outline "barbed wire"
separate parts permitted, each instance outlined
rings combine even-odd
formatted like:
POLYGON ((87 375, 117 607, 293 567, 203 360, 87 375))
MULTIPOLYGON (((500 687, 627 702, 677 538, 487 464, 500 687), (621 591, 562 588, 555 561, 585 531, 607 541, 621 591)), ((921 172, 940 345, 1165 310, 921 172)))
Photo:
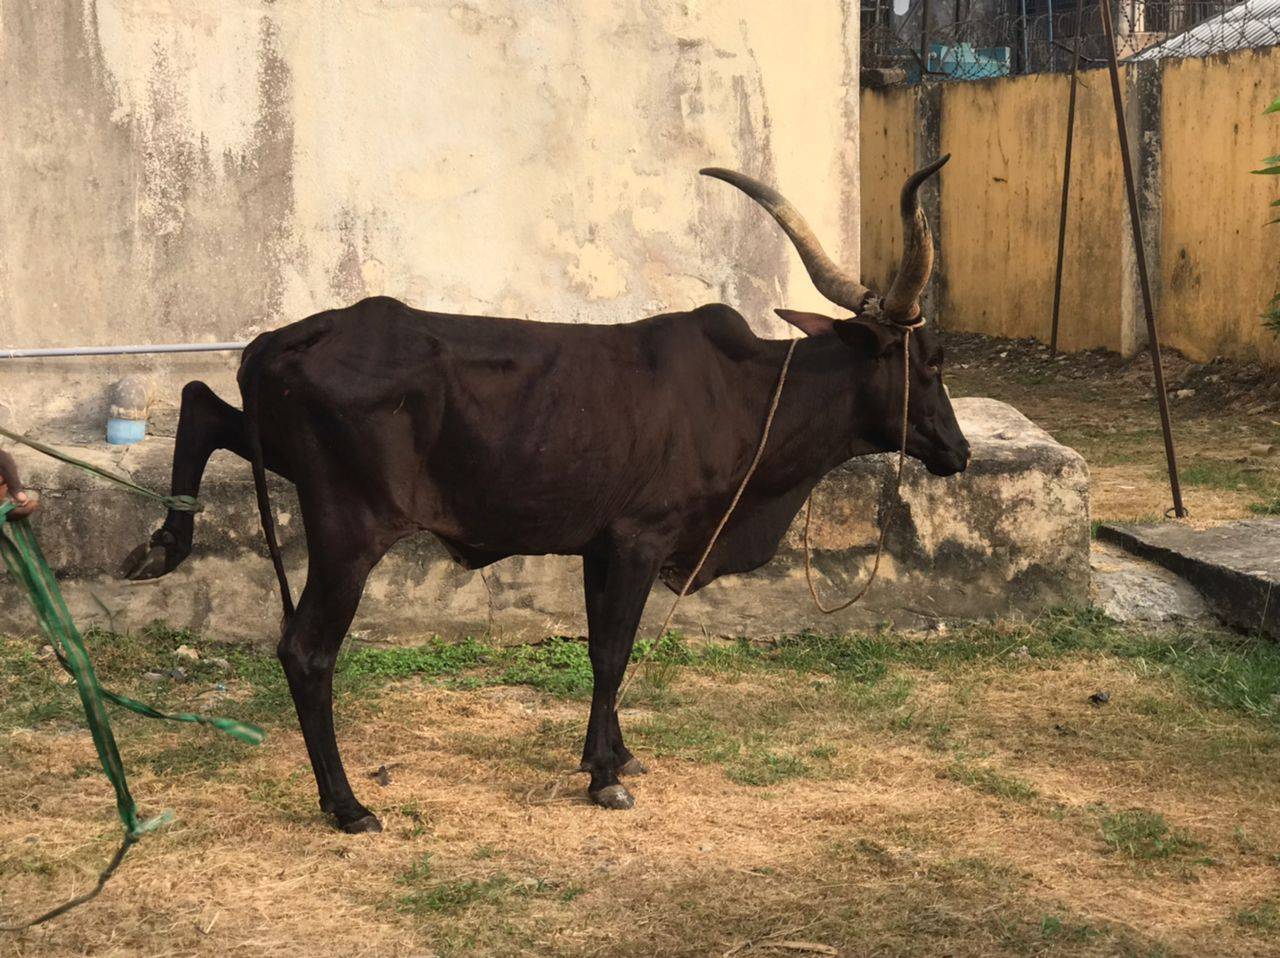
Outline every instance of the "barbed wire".
MULTIPOLYGON (((1070 0, 1012 0, 1017 12, 973 13, 972 8, 978 0, 915 0, 904 16, 894 15, 890 0, 863 0, 861 56, 864 69, 881 72, 887 82, 973 80, 1020 74, 1069 71, 1078 42, 1082 70, 1106 63, 1107 52, 1098 0, 1087 0, 1077 23, 1076 3, 1070 0)), ((1144 61, 1175 57, 1199 57, 1236 50, 1280 45, 1280 0, 1248 0, 1239 4, 1221 0, 1113 0, 1117 54, 1122 61, 1144 61)))

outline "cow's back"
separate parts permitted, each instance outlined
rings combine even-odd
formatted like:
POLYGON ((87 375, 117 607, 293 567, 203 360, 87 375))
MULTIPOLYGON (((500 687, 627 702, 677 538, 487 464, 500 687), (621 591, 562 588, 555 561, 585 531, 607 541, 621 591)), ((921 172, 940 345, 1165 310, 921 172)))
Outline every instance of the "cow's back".
POLYGON ((679 499, 720 496, 724 469, 707 466, 740 462, 757 437, 759 412, 734 399, 736 368, 753 356, 760 343, 735 311, 718 305, 609 327, 423 312, 388 298, 376 298, 308 318, 269 335, 303 346, 283 350, 261 370, 270 384, 262 393, 278 400, 264 411, 263 433, 295 448, 294 456, 313 458, 317 445, 337 460, 324 468, 343 470, 407 524, 413 524, 481 550, 513 553, 576 552, 608 524, 630 516, 643 525, 659 514, 680 522, 679 499))

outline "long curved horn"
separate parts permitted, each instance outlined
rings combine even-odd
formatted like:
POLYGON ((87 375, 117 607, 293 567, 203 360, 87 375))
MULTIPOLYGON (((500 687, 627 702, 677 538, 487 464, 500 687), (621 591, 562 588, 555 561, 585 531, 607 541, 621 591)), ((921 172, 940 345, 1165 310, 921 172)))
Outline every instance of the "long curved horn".
POLYGON ((934 258, 934 248, 927 218, 919 202, 918 188, 950 159, 950 153, 914 173, 904 182, 900 198, 900 209, 903 222, 904 248, 900 265, 889 289, 882 302, 882 313, 887 321, 908 325, 914 323, 920 312, 919 299, 930 277, 934 258))
POLYGON ((816 236, 801 215, 789 201, 774 189, 740 173, 720 168, 703 168, 700 174, 726 181, 745 193, 770 213, 794 244, 815 287, 822 295, 834 303, 857 313, 872 294, 870 290, 835 264, 824 251, 816 236))

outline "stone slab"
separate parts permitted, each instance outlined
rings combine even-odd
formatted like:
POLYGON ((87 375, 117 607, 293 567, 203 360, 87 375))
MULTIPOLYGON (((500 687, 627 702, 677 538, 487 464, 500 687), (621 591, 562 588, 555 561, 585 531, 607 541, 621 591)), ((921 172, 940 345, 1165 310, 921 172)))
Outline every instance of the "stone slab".
MULTIPOLYGON (((753 574, 723 578, 682 602, 675 626, 693 634, 760 637, 809 629, 842 630, 886 622, 915 626, 937 617, 970 618, 1035 613, 1054 604, 1089 601, 1088 475, 1084 460, 1003 402, 972 397, 954 402, 974 454, 966 473, 940 480, 909 459, 900 494, 902 509, 888 536, 880 577, 865 603, 831 617, 813 608, 804 581, 800 519, 789 532, 775 560, 753 574)), ((138 626, 157 618, 227 640, 274 642, 280 607, 260 531, 249 468, 234 455, 215 453, 199 494, 207 510, 197 518, 194 554, 179 570, 151 583, 126 583, 115 576, 119 563, 162 520, 161 508, 109 487, 72 468, 22 450, 27 481, 44 495, 36 529, 79 621, 110 621, 118 629, 138 626)), ((580 560, 575 557, 512 557, 479 573, 458 568, 429 535, 398 544, 372 574, 354 629, 401 641, 487 632, 512 641, 585 631, 580 560)), ((852 461, 832 472, 816 489, 813 543, 820 590, 829 601, 856 590, 871 563, 880 505, 891 491, 895 456, 877 456, 852 461)), ((76 448, 79 455, 123 472, 151 488, 167 489, 173 442, 157 436, 124 450, 99 445, 76 448)), ((305 580, 305 555, 295 499, 288 483, 272 481, 284 553, 296 595, 305 580)), ((0 589, 0 629, 27 630, 31 619, 15 589, 0 589)), ((673 596, 660 586, 648 603, 642 630, 655 629, 665 615, 673 596)))
POLYGON ((1133 554, 1159 564, 1194 586, 1223 621, 1242 630, 1280 639, 1280 520, 1256 519, 1231 522, 1208 528, 1196 528, 1183 523, 1171 522, 1145 525, 1111 524, 1102 526, 1097 534, 1101 540, 1117 544, 1133 554))
POLYGON ((1138 558, 1118 546, 1104 542, 1095 542, 1091 551, 1092 582, 1091 589, 1092 603, 1117 622, 1174 628, 1196 624, 1209 624, 1217 622, 1206 602, 1197 589, 1172 572, 1157 564, 1138 558))

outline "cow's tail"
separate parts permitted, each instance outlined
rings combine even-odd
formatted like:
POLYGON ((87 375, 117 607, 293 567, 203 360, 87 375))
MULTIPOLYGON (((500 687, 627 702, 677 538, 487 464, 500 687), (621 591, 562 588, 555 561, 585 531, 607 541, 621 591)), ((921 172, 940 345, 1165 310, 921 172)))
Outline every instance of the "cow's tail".
POLYGON ((282 352, 304 349, 325 333, 330 327, 329 322, 314 322, 301 326, 294 326, 264 334, 249 345, 245 350, 237 377, 241 391, 245 424, 245 431, 261 524, 280 589, 285 625, 292 619, 295 609, 277 537, 267 484, 259 421, 259 399, 263 369, 282 352))

